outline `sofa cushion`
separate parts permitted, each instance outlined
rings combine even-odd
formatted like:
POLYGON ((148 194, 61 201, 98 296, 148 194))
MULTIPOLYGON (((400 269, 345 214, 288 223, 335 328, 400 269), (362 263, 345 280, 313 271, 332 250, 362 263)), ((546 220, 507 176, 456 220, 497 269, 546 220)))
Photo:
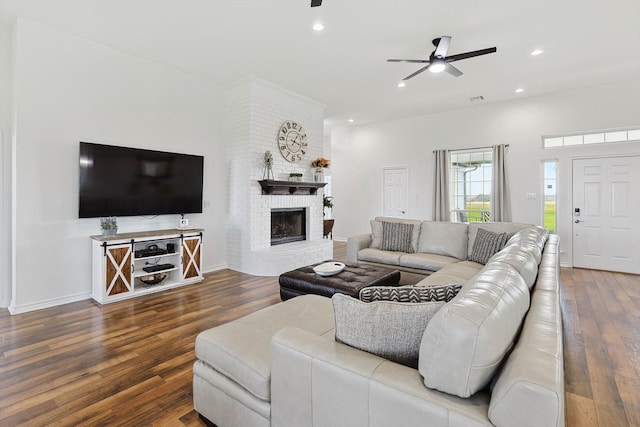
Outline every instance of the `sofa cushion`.
POLYGON ((420 227, 421 221, 419 220, 389 217, 377 217, 373 220, 381 222, 399 223, 406 224, 412 224, 413 228, 411 236, 411 245, 413 252, 417 252, 418 243, 420 231, 420 227))
POLYGON ((468 256, 470 256, 473 248, 478 229, 482 228, 491 231, 499 233, 503 232, 507 233, 507 240, 519 231, 526 228, 533 227, 533 225, 529 224, 506 222, 473 222, 468 224, 468 256))
POLYGON ((236 383, 261 400, 270 401, 271 357, 271 340, 273 335, 283 327, 293 325, 318 335, 333 336, 334 330, 334 320, 330 298, 315 295, 304 295, 263 309, 233 321, 202 332, 196 337, 195 350, 197 358, 236 383))
POLYGON ((340 294, 335 294, 332 298, 335 316, 335 337, 336 341, 408 366, 416 368, 422 335, 429 321, 433 316, 445 303, 441 302, 407 303, 384 301, 366 303, 354 298, 340 294))
POLYGON ((444 222, 436 221, 422 221, 421 226, 417 252, 437 254, 454 257, 463 260, 467 259, 468 234, 468 225, 463 223, 444 222))
POLYGON ((540 264, 543 248, 548 238, 549 232, 541 227, 535 226, 520 231, 513 235, 507 242, 505 246, 518 246, 525 247, 530 253, 534 255, 537 263, 540 264))
POLYGON ((378 249, 369 248, 365 248, 358 252, 358 260, 378 263, 392 265, 399 265, 400 258, 403 253, 399 252, 385 251, 378 249))
POLYGON ((444 267, 444 266, 459 262, 459 259, 442 255, 423 253, 415 253, 411 254, 400 254, 399 265, 401 266, 432 271, 437 271, 444 267))
POLYGON ((396 251, 408 253, 416 252, 412 246, 411 242, 414 226, 414 224, 409 224, 394 222, 389 222, 383 221, 382 224, 383 236, 382 238, 381 249, 387 251, 396 251))
POLYGON ((371 286, 361 289, 359 293, 359 299, 364 302, 385 301, 390 301, 412 303, 438 301, 449 302, 460 290, 463 284, 448 284, 450 285, 430 286, 426 287, 416 286, 400 286, 396 287, 390 286, 371 286))
POLYGON ((482 264, 486 264, 490 257, 501 250, 504 246, 507 240, 507 233, 497 233, 481 228, 477 232, 472 252, 469 258, 472 261, 482 264))
POLYGON ((513 267, 503 263, 491 263, 471 283, 467 283, 455 298, 438 311, 427 325, 421 344, 419 358, 419 370, 427 387, 462 397, 468 397, 485 387, 498 368, 505 355, 511 347, 525 315, 529 307, 530 297, 529 289, 522 278, 513 267))
POLYGON ((512 245, 505 248, 491 257, 487 263, 488 264, 495 262, 503 262, 510 265, 515 268, 522 277, 530 290, 533 287, 538 273, 538 263, 535 255, 531 250, 526 247, 516 245, 512 245))
POLYGON ((470 261, 461 261, 463 262, 453 263, 449 265, 444 269, 431 274, 414 285, 417 286, 432 286, 452 284, 463 284, 476 275, 485 267, 481 264, 470 261))

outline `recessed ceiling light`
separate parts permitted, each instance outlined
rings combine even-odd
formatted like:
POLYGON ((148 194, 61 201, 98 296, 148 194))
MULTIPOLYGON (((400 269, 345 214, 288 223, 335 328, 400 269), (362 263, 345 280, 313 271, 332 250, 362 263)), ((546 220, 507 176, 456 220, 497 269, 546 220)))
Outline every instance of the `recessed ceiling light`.
POLYGON ((541 49, 536 49, 531 52, 532 57, 533 56, 536 56, 542 54, 544 51, 541 49))
POLYGON ((354 119, 348 119, 349 124, 350 123, 353 123, 354 121, 354 119))
POLYGON ((515 91, 515 93, 520 93, 524 92, 524 89, 522 88, 517 88, 515 91))
POLYGON ((313 30, 317 32, 322 31, 324 29, 324 25, 321 23, 317 23, 312 26, 313 30))
POLYGON ((402 88, 406 86, 406 85, 404 81, 402 81, 398 83, 397 86, 397 87, 402 88))

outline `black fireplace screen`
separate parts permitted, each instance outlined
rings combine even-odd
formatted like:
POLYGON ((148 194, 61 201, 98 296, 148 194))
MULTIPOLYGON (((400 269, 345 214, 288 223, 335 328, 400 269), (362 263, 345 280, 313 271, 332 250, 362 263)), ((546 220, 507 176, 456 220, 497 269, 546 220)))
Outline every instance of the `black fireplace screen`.
POLYGON ((306 240, 306 216, 304 208, 288 208, 286 209, 272 209, 271 214, 271 246, 292 242, 306 240))

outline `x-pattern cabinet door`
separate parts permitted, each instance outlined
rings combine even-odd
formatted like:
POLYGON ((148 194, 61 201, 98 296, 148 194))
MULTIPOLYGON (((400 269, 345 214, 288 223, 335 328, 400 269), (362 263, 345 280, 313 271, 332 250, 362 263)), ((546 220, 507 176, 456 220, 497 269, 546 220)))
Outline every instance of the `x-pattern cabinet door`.
POLYGON ((133 291, 132 280, 132 247, 130 243, 125 245, 115 245, 106 248, 105 255, 106 270, 105 293, 107 297, 133 291))
POLYGON ((201 276, 201 236, 196 236, 192 237, 183 237, 182 254, 182 270, 184 279, 196 278, 201 276))

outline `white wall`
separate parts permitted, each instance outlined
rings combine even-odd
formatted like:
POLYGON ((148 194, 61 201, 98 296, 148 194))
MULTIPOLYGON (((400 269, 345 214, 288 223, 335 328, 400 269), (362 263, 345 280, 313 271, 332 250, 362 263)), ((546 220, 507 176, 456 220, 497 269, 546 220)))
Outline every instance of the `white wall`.
POLYGON ((382 214, 382 168, 392 166, 407 166, 409 170, 409 206, 408 217, 428 219, 432 218, 433 176, 433 149, 459 149, 510 143, 508 162, 513 221, 542 224, 541 160, 555 158, 559 159, 559 232, 562 240, 563 262, 568 263, 570 259, 571 159, 576 156, 608 155, 614 153, 640 153, 640 143, 612 144, 576 148, 542 149, 541 135, 640 125, 640 79, 570 92, 530 98, 506 103, 489 104, 467 109, 419 116, 363 126, 355 126, 334 131, 331 136, 335 228, 334 233, 337 239, 343 239, 353 234, 369 232, 369 219, 382 214), (527 192, 537 193, 537 200, 524 200, 527 192))
MULTIPOLYGON (((18 20, 16 30, 14 87, 16 103, 13 107, 16 116, 15 137, 16 186, 14 259, 15 265, 11 308, 14 313, 89 297, 91 283, 90 235, 99 234, 99 219, 78 219, 78 141, 84 141, 205 155, 204 214, 189 215, 191 223, 204 228, 203 269, 210 270, 226 266, 226 167, 223 135, 225 90, 212 82, 126 54, 30 21, 18 20)), ((179 215, 154 217, 119 217, 120 232, 176 227, 179 215)))

